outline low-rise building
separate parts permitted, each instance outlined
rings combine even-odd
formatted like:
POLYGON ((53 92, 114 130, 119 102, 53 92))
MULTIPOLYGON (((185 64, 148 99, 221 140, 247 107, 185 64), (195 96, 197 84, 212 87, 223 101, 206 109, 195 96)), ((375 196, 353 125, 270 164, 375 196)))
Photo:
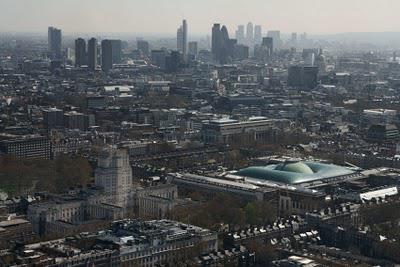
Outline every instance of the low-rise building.
POLYGON ((105 228, 101 231, 92 233, 84 233, 61 239, 27 245, 21 249, 3 251, 0 255, 0 262, 5 262, 9 265, 16 265, 55 266, 59 267, 64 266, 155 266, 165 265, 174 266, 178 263, 187 263, 191 266, 196 264, 199 256, 216 251, 218 247, 218 239, 217 234, 207 229, 174 221, 166 220, 147 221, 133 220, 115 221, 110 228, 105 228))
POLYGON ((263 117, 253 117, 246 121, 239 121, 231 119, 227 119, 211 120, 207 122, 203 123, 202 130, 202 136, 203 140, 207 143, 228 144, 243 139, 245 139, 241 141, 264 141, 268 140, 270 131, 274 125, 274 121, 267 119, 263 117))
POLYGON ((17 136, 4 134, 0 136, 0 151, 6 155, 18 158, 33 159, 51 159, 51 145, 50 141, 47 137, 36 135, 31 135, 17 136))
POLYGON ((17 242, 31 242, 37 237, 33 230, 32 225, 28 220, 20 218, 16 218, 14 219, 6 220, 0 222, 0 248, 7 248, 16 243, 17 242))

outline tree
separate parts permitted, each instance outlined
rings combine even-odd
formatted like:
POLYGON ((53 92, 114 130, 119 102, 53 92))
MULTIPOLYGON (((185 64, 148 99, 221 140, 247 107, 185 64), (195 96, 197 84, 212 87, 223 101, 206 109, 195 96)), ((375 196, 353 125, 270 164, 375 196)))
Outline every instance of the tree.
POLYGON ((258 225, 257 211, 254 203, 249 203, 245 206, 246 222, 249 224, 254 225, 258 225))
POLYGON ((273 207, 270 203, 266 202, 256 201, 258 202, 252 202, 247 204, 244 209, 245 210, 246 218, 246 223, 252 225, 256 225, 258 226, 265 225, 276 220, 277 215, 277 211, 276 207, 273 207))
POLYGON ((11 196, 17 196, 36 191, 48 191, 54 193, 58 193, 65 192, 69 187, 85 186, 90 182, 92 174, 92 168, 87 159, 79 157, 72 158, 65 156, 63 156, 54 160, 36 159, 38 160, 26 159, 20 159, 5 157, 0 157, 0 189, 1 189, 11 196))

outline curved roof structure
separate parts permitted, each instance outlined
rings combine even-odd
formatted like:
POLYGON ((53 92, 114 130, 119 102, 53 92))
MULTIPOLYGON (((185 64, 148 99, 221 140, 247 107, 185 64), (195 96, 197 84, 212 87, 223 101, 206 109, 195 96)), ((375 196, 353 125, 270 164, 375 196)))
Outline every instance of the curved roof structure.
POLYGON ((296 184, 315 181, 340 176, 352 174, 354 173, 354 171, 345 167, 331 164, 326 164, 315 162, 307 162, 300 161, 296 162, 287 162, 275 165, 259 166, 254 166, 239 170, 235 175, 244 176, 255 179, 271 181, 286 184, 296 184))
POLYGON ((300 173, 305 174, 313 174, 314 172, 308 165, 302 162, 291 162, 287 163, 283 163, 276 166, 275 169, 276 170, 288 172, 300 173))

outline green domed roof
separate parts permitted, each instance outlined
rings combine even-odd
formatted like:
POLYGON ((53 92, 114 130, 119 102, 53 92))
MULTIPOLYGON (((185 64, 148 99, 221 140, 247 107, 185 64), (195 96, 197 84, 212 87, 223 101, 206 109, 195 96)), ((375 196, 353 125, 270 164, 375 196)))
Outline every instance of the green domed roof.
POLYGON ((330 178, 345 175, 353 174, 354 171, 345 167, 330 164, 326 164, 315 162, 299 161, 301 162, 288 162, 275 165, 274 164, 265 166, 254 166, 242 169, 235 173, 237 175, 255 179, 261 181, 266 180, 286 184, 297 184, 330 178))
POLYGON ((291 163, 283 163, 276 166, 275 170, 290 172, 306 174, 313 174, 314 172, 310 167, 302 162, 295 162, 291 163))

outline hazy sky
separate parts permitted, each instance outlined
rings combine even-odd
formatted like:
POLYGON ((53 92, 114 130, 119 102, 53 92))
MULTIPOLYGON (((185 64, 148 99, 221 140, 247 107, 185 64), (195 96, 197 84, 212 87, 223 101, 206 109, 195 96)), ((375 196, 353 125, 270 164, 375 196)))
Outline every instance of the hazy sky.
POLYGON ((231 35, 238 24, 245 24, 249 21, 263 26, 263 31, 279 29, 284 32, 330 33, 347 32, 365 32, 400 31, 400 0, 0 0, 0 31, 37 31, 46 32, 49 25, 53 25, 62 29, 66 32, 77 32, 160 33, 175 34, 180 21, 184 17, 188 20, 189 28, 189 33, 209 33, 213 22, 219 22, 227 25, 231 35))

